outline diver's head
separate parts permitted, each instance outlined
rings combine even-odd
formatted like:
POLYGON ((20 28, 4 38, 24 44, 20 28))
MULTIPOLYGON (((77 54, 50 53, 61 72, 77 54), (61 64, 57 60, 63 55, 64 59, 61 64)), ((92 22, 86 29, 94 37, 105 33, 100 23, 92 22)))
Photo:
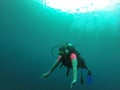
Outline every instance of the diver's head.
POLYGON ((61 55, 65 55, 69 53, 70 51, 74 49, 74 46, 70 43, 65 43, 64 45, 59 48, 59 54, 61 55))
POLYGON ((71 53, 72 52, 76 53, 76 54, 80 55, 80 53, 76 50, 74 45, 70 43, 67 42, 61 45, 57 45, 52 48, 51 53, 55 58, 54 52, 55 48, 58 48, 59 46, 59 50, 58 54, 61 55, 66 55, 71 53))
POLYGON ((65 44, 67 47, 68 48, 74 48, 74 45, 70 43, 66 42, 65 44))

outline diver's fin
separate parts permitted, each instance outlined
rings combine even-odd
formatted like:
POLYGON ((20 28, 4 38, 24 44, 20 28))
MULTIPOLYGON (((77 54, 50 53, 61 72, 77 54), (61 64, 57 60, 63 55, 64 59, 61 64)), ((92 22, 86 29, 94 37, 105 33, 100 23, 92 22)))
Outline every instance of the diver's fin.
POLYGON ((88 74, 87 79, 87 83, 91 84, 92 82, 93 84, 93 78, 90 70, 88 68, 88 74))
POLYGON ((92 82, 93 84, 93 77, 91 76, 87 76, 87 83, 91 84, 92 82))

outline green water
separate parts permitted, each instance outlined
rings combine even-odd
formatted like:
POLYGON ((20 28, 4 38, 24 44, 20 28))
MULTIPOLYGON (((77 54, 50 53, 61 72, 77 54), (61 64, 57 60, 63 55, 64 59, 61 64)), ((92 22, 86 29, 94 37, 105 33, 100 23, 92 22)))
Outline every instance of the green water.
POLYGON ((84 90, 105 90, 103 89, 112 90, 120 90, 119 83, 120 83, 119 79, 120 73, 119 69, 120 67, 119 63, 120 57, 120 16, 119 12, 120 10, 119 6, 112 12, 91 12, 83 14, 78 14, 74 15, 57 11, 51 8, 45 8, 37 2, 33 0, 0 0, 0 74, 0 89, 3 90, 49 90, 47 89, 56 90, 69 90, 71 80, 72 72, 70 77, 66 78, 65 75, 66 69, 58 69, 52 74, 51 74, 49 78, 44 80, 41 79, 41 74, 47 71, 55 61, 51 54, 52 47, 58 44, 62 44, 65 42, 72 42, 81 53, 81 55, 85 58, 86 62, 90 67, 93 73, 94 80, 94 84, 87 84, 81 85, 79 80, 75 87, 72 89, 77 90, 79 89, 84 90))

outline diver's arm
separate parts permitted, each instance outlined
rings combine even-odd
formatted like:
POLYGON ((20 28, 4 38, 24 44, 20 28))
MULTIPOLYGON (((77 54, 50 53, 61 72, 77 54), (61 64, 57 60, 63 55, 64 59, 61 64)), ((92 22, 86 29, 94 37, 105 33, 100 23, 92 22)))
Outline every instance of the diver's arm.
POLYGON ((61 56, 59 56, 55 63, 53 65, 48 72, 43 74, 41 77, 42 78, 47 78, 54 70, 61 62, 60 58, 61 60, 61 56))
POLYGON ((77 81, 77 59, 73 59, 75 60, 72 60, 73 72, 73 81, 77 81))
POLYGON ((45 73, 40 77, 43 78, 47 78, 53 71, 60 63, 61 61, 57 59, 56 61, 47 73, 45 73))
POLYGON ((59 65, 61 61, 57 59, 55 63, 53 65, 48 72, 49 74, 53 72, 55 68, 59 65))
POLYGON ((73 72, 73 79, 71 85, 71 89, 76 82, 77 80, 77 75, 78 71, 77 73, 77 68, 78 62, 77 64, 77 59, 74 59, 70 62, 72 62, 73 72))

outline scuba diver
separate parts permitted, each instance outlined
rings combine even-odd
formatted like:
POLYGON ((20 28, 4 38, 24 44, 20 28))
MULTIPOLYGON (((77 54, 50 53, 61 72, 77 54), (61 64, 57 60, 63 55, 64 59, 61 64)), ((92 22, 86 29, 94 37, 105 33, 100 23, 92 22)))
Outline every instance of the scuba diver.
POLYGON ((70 43, 66 43, 63 45, 59 45, 55 46, 52 50, 52 54, 54 55, 53 52, 56 47, 60 47, 59 50, 58 57, 57 59, 53 65, 47 73, 45 73, 40 77, 42 78, 46 78, 54 71, 57 66, 61 63, 60 67, 65 66, 66 66, 67 69, 66 76, 70 75, 69 74, 70 69, 74 70, 73 71, 73 78, 71 84, 71 88, 74 86, 77 81, 78 71, 77 71, 80 67, 81 69, 81 84, 83 84, 83 82, 82 69, 86 69, 88 72, 88 76, 90 80, 91 74, 91 72, 86 65, 84 60, 81 56, 79 52, 75 49, 74 45, 73 45, 70 43))

